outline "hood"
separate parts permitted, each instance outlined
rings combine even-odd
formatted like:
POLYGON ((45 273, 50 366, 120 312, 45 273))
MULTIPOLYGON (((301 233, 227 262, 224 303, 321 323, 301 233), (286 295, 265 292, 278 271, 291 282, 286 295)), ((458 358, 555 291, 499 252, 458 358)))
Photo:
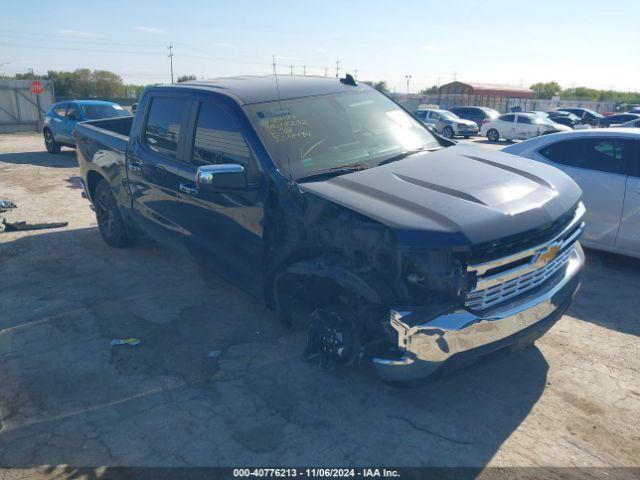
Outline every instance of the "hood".
POLYGON ((476 126, 477 128, 477 123, 471 120, 460 118, 462 119, 456 120, 453 121, 453 122, 458 124, 472 126, 476 126))
POLYGON ((401 244, 411 246, 447 247, 468 246, 497 240, 544 226, 556 220, 576 205, 581 196, 581 190, 568 176, 554 167, 507 154, 469 146, 456 146, 437 151, 420 153, 400 161, 318 182, 303 183, 299 185, 304 192, 318 196, 364 215, 385 225, 393 231, 401 244))
POLYGON ((553 123, 555 124, 551 125, 552 128, 558 131, 571 131, 574 130, 570 127, 562 124, 557 123, 553 123))

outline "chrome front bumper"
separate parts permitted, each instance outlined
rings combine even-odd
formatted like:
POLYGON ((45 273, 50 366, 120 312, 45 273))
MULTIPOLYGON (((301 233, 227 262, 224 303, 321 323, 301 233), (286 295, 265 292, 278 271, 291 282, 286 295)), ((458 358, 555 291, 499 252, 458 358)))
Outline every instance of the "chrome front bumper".
POLYGON ((404 381, 428 376, 453 356, 466 353, 502 341, 551 317, 567 304, 578 289, 578 278, 585 261, 584 253, 579 243, 575 241, 565 269, 560 279, 547 286, 542 286, 499 307, 478 313, 462 309, 441 315, 425 322, 415 321, 420 316, 419 311, 392 310, 390 320, 393 327, 398 333, 398 346, 404 353, 402 358, 393 360, 378 358, 373 360, 377 372, 383 379, 391 381, 404 381))

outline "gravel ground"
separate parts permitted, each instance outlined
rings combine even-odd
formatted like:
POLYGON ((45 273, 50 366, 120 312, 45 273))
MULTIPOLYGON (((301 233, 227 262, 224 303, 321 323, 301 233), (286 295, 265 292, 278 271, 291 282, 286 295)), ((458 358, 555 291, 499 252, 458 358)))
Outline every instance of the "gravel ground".
MULTIPOLYGON (((88 202, 82 198, 74 150, 64 149, 58 156, 45 153, 40 134, 0 135, 0 198, 13 200, 20 208, 2 215, 10 219, 37 222, 69 221, 66 228, 0 234, 0 467, 24 467, 66 464, 77 466, 305 465, 576 466, 585 467, 640 466, 640 322, 639 317, 640 261, 589 250, 583 286, 568 313, 532 348, 488 359, 442 379, 429 381, 413 389, 399 389, 380 382, 369 367, 330 373, 306 364, 301 357, 302 336, 282 330, 272 314, 249 296, 184 257, 148 244, 122 250, 109 249, 101 240, 88 202), (110 347, 110 339, 134 336, 143 340, 139 346, 110 347)), ((480 140, 470 140, 480 148, 496 148, 480 140)))

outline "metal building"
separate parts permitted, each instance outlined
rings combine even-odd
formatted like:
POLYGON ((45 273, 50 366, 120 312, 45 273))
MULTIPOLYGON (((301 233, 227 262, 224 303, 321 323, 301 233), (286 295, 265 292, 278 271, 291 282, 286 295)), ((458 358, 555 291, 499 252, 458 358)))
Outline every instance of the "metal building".
POLYGON ((502 85, 478 83, 468 83, 455 81, 450 83, 442 85, 439 90, 438 101, 440 108, 447 109, 455 106, 468 105, 483 106, 493 108, 501 112, 507 112, 511 106, 520 106, 524 110, 532 110, 534 103, 533 99, 534 93, 529 88, 502 85))

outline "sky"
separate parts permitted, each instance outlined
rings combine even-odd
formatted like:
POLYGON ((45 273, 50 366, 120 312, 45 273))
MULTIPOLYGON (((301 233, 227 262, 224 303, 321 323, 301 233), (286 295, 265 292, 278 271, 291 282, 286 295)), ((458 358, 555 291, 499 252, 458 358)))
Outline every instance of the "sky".
POLYGON ((36 2, 0 0, 0 73, 12 74, 33 69, 36 73, 83 68, 110 70, 120 75, 127 84, 170 83, 169 45, 173 45, 174 75, 192 74, 201 79, 232 75, 273 73, 272 56, 279 74, 305 74, 314 75, 336 75, 336 60, 340 60, 340 74, 355 73, 360 80, 387 81, 391 88, 403 93, 407 90, 406 75, 411 75, 409 86, 411 92, 453 80, 528 86, 535 82, 557 80, 563 87, 582 86, 640 91, 640 0, 507 0, 416 1, 302 0, 162 1, 107 1, 43 0, 36 2))

